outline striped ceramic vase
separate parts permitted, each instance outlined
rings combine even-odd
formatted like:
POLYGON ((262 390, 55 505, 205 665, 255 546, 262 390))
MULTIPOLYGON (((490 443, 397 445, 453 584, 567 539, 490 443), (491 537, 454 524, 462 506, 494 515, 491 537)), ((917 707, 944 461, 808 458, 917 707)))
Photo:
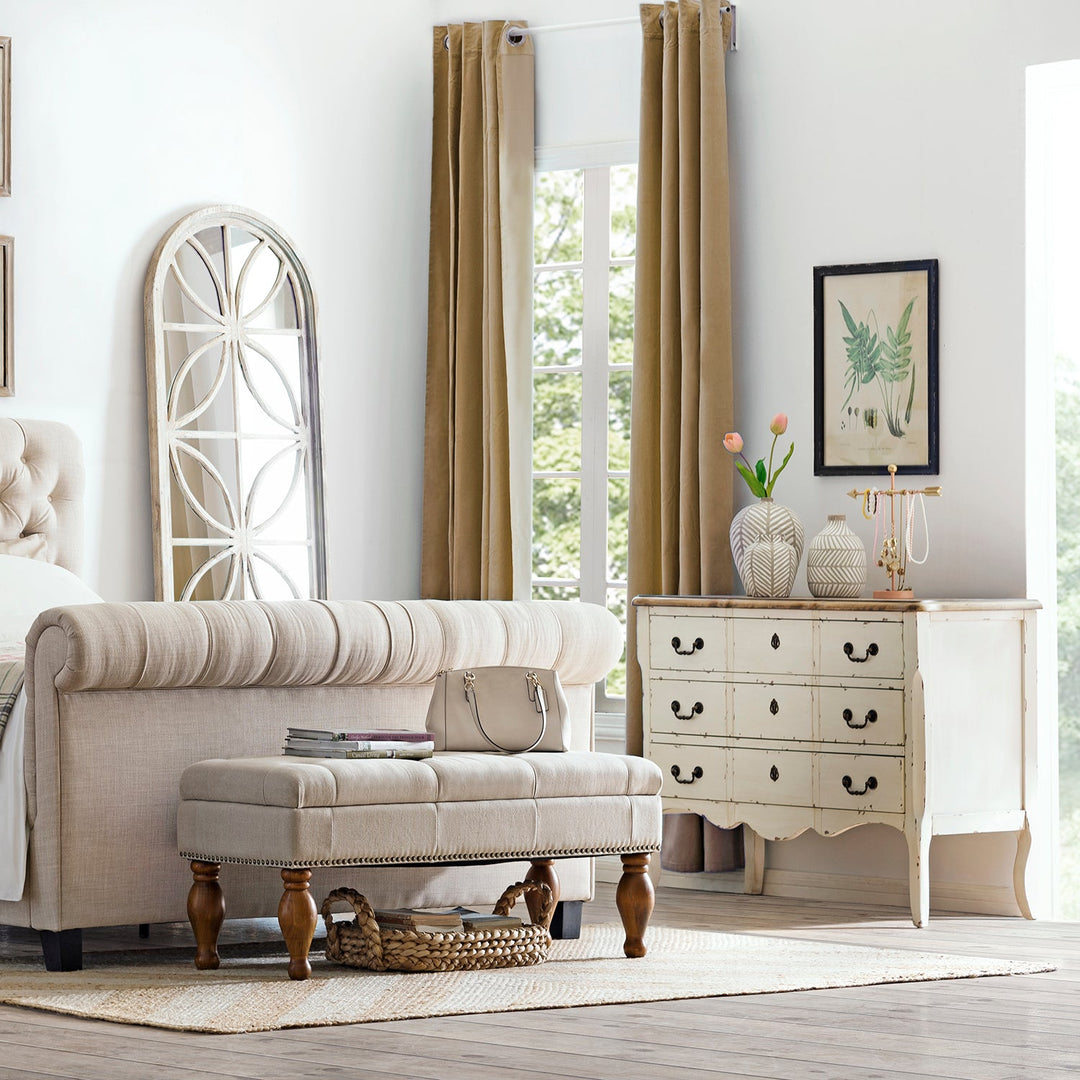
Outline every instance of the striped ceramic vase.
POLYGON ((747 595, 751 597, 782 598, 789 596, 793 585, 803 549, 804 533, 800 520, 791 510, 769 498, 764 498, 738 512, 732 520, 729 535, 734 563, 747 595))
POLYGON ((825 598, 853 598, 859 595, 866 581, 867 567, 867 556, 862 542, 848 526, 844 515, 829 515, 824 529, 810 541, 807 549, 806 576, 808 588, 813 596, 825 598))

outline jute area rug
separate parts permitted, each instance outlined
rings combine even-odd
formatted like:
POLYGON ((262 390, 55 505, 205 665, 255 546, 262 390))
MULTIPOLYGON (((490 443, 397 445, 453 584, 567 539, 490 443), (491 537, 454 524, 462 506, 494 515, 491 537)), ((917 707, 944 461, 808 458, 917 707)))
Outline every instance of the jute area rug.
POLYGON ((335 965, 312 951, 313 977, 305 982, 291 982, 285 973, 283 946, 273 943, 222 947, 222 968, 200 973, 193 968, 191 949, 87 954, 87 970, 62 974, 41 972, 39 962, 13 961, 0 964, 0 1002, 113 1022, 210 1033, 241 1033, 295 1027, 348 1024, 438 1016, 746 994, 1051 971, 1053 964, 990 959, 656 927, 647 932, 648 956, 632 960, 622 956, 623 930, 617 926, 585 926, 580 941, 555 941, 548 962, 534 967, 426 974, 375 973, 335 965))

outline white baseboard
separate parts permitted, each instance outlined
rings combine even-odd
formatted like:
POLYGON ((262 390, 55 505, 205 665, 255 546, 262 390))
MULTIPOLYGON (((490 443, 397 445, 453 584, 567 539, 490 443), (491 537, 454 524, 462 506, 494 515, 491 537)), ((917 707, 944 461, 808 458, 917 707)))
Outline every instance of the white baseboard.
MULTIPOLYGON (((903 879, 765 869, 763 894, 767 896, 909 908, 908 882, 903 879)), ((1015 916, 1020 915, 1012 888, 1008 886, 941 882, 931 884, 931 910, 990 915, 1015 916)), ((742 893, 744 885, 743 870, 729 872, 690 874, 662 872, 658 883, 665 887, 727 893, 742 893)), ((596 880, 616 884, 621 876, 621 863, 616 855, 596 859, 596 880)))

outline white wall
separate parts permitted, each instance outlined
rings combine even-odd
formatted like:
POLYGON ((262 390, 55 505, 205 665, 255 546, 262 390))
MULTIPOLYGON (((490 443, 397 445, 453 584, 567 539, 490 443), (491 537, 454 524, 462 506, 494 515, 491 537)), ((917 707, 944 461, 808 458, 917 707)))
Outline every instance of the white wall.
POLYGON ((15 398, 0 398, 0 415, 58 418, 77 428, 88 463, 87 580, 109 599, 151 598, 153 589, 142 313, 143 276, 156 241, 177 218, 202 204, 237 203, 263 213, 285 229, 308 262, 319 303, 331 596, 415 596, 418 586, 430 136, 430 14, 427 2, 407 6, 328 0, 302 7, 280 0, 188 0, 184 5, 111 0, 88 4, 73 0, 0 1, 0 32, 13 38, 13 197, 0 200, 0 233, 15 235, 15 398))

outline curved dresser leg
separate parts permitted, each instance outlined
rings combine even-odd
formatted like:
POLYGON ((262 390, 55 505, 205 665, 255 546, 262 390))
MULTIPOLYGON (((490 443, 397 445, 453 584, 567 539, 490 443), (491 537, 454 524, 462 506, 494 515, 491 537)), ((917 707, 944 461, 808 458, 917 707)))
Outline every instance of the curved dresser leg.
POLYGON ((931 838, 931 830, 922 825, 907 835, 909 851, 909 890, 912 921, 916 927, 925 927, 929 919, 930 903, 929 853, 931 838))
POLYGON ((1025 815, 1023 828, 1017 833, 1017 848, 1013 872, 1014 891, 1017 904, 1023 917, 1030 920, 1034 918, 1029 905, 1026 888, 1026 868, 1032 842, 1029 823, 1025 815))
POLYGON ((193 881, 187 900, 187 913, 196 941, 195 967, 200 970, 217 969, 221 963, 217 949, 217 939, 225 914, 224 897, 219 883, 220 863, 206 862, 196 860, 191 862, 193 881))
POLYGON ((764 837, 744 823, 743 828, 744 852, 744 892, 748 894, 761 895, 763 890, 764 860, 765 843, 764 837))
POLYGON ((643 957, 647 951, 643 938, 653 909, 655 896, 652 883, 647 871, 650 858, 648 853, 622 854, 623 873, 616 890, 616 902, 626 935, 624 943, 624 954, 629 957, 643 957))
POLYGON ((288 968, 289 977, 294 980, 305 980, 311 975, 311 968, 308 955, 317 924, 318 913, 309 889, 311 869, 282 868, 281 875, 285 889, 278 910, 278 922, 290 956, 288 968))

